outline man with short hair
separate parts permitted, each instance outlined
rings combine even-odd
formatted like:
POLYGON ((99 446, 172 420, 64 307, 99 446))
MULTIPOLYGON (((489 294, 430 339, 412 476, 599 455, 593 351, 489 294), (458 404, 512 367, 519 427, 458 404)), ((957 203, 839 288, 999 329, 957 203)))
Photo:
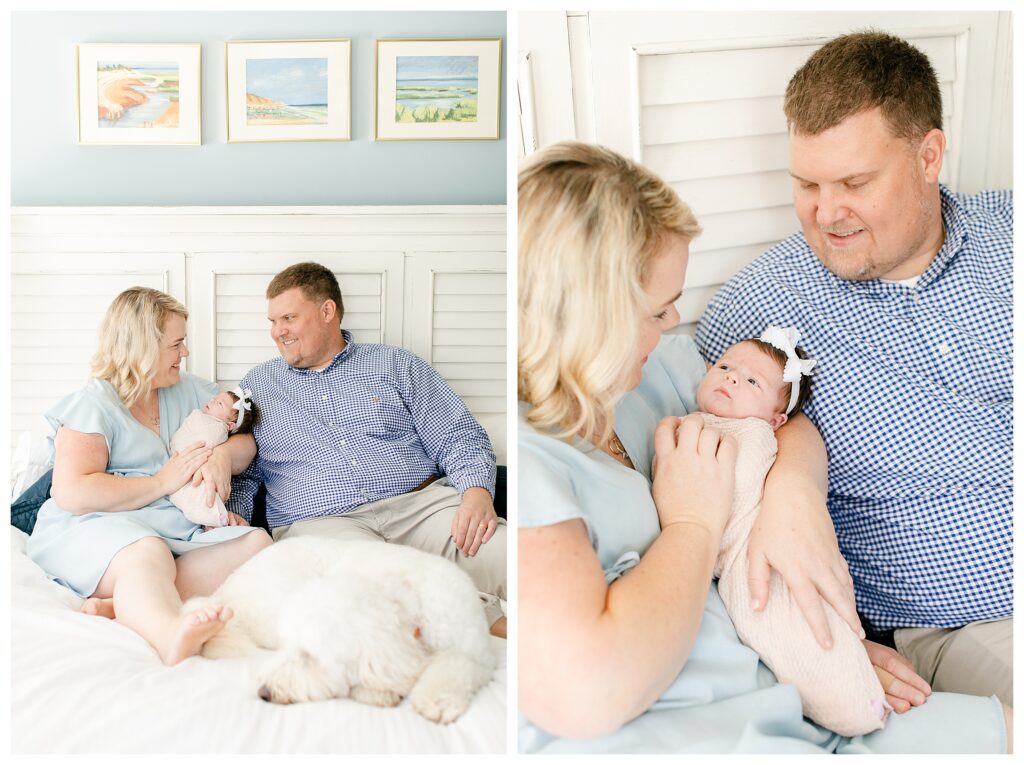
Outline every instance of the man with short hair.
POLYGON ((927 57, 904 40, 875 31, 840 36, 819 49, 791 79, 785 98, 795 205, 802 229, 741 270, 714 296, 698 326, 697 341, 706 359, 716 359, 725 347, 772 324, 798 326, 806 352, 819 361, 806 411, 828 448, 828 509, 855 584, 857 606, 870 632, 894 645, 935 689, 989 695, 1012 705, 1012 193, 986 192, 968 196, 951 192, 938 181, 946 143, 938 83, 927 57))
POLYGON ((251 519, 253 498, 261 481, 267 486, 267 520, 275 540, 307 534, 405 544, 449 558, 466 571, 481 591, 492 632, 504 638, 507 626, 498 600, 506 597, 505 523, 494 511, 495 456, 486 433, 439 374, 421 358, 403 348, 354 342, 350 333, 341 329, 343 301, 335 275, 318 263, 298 263, 277 274, 266 289, 271 333, 281 355, 247 372, 240 385, 250 390, 258 412, 253 431, 259 452, 247 471, 239 477, 227 506, 247 520, 251 519))

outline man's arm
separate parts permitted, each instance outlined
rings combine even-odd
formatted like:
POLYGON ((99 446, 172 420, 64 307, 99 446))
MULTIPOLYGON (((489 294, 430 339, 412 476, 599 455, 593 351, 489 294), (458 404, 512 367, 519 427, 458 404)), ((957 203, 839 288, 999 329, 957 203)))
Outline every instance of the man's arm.
POLYGON ((219 495, 223 501, 227 501, 231 493, 231 476, 242 472, 249 466, 256 454, 256 444, 252 434, 240 434, 229 437, 225 442, 214 449, 208 461, 194 475, 192 485, 197 486, 206 483, 206 506, 213 507, 215 496, 219 495))
POLYGON ((762 610, 768 598, 771 568, 780 575, 792 592, 819 644, 826 649, 831 647, 832 639, 822 601, 827 601, 861 638, 865 637, 856 609, 852 582, 846 562, 839 551, 834 529, 827 507, 827 457, 823 441, 814 426, 804 414, 797 414, 776 432, 778 443, 778 456, 766 480, 761 510, 752 531, 748 548, 749 582, 753 609, 762 610))
POLYGON ((451 534, 458 548, 467 556, 475 555, 480 546, 492 538, 498 526, 498 520, 493 505, 493 498, 496 475, 496 459, 487 434, 436 370, 419 357, 409 353, 409 365, 397 375, 400 389, 412 415, 416 430, 427 452, 448 478, 450 484, 460 492, 462 500, 453 520, 451 534))

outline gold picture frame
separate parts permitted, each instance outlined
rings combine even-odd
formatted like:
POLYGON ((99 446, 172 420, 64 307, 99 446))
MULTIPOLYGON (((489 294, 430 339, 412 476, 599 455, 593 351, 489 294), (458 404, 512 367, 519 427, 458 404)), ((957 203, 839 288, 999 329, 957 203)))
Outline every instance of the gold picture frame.
POLYGON ((191 44, 98 44, 90 43, 76 45, 77 118, 76 127, 78 144, 90 145, 200 145, 202 141, 201 120, 201 44, 191 44))
POLYGON ((404 39, 380 39, 376 40, 374 141, 466 140, 500 140, 502 97, 502 38, 440 39, 404 39))
POLYGON ((326 38, 318 39, 226 41, 225 45, 226 129, 227 143, 282 141, 351 141, 351 38, 326 38))

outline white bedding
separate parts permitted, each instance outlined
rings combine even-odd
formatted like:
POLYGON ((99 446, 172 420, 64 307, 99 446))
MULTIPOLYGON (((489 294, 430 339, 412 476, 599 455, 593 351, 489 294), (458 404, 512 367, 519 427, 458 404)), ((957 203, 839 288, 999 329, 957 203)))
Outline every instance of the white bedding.
POLYGON ((366 706, 346 699, 286 706, 269 704, 257 698, 255 676, 260 658, 212 661, 195 656, 173 667, 163 667, 154 650, 137 634, 113 621, 77 613, 82 600, 53 582, 24 554, 26 534, 12 527, 12 644, 11 733, 13 753, 85 753, 419 753, 423 752, 502 753, 506 751, 506 686, 505 641, 491 638, 500 663, 493 680, 479 692, 469 710, 452 725, 442 726, 424 720, 411 710, 407 701, 390 710, 366 706))

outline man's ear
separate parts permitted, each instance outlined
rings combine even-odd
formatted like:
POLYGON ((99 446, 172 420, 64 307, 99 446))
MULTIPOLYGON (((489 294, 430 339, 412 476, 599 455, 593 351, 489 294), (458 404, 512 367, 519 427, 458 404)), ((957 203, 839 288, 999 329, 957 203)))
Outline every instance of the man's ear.
POLYGON ((921 164, 926 182, 930 184, 937 184, 942 165, 946 143, 946 139, 942 130, 934 128, 923 137, 918 150, 918 160, 921 164))
POLYGON ((772 418, 769 422, 775 432, 778 428, 785 424, 788 420, 788 416, 784 413, 778 413, 772 417, 772 418))
POLYGON ((337 316, 337 304, 332 300, 329 299, 324 301, 321 307, 321 315, 324 323, 329 323, 337 316))

